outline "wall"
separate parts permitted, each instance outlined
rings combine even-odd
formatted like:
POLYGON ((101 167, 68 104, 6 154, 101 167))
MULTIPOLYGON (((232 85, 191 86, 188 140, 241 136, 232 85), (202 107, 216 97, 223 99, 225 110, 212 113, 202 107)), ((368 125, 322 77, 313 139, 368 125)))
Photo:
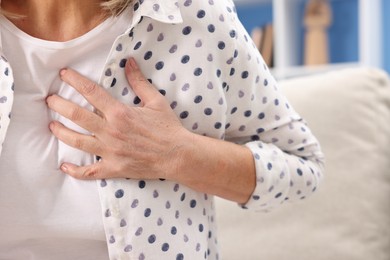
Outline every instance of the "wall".
POLYGON ((272 22, 273 18, 272 10, 272 4, 268 4, 264 3, 260 4, 253 3, 250 3, 246 4, 241 4, 237 6, 237 12, 240 19, 245 27, 249 33, 251 32, 253 28, 260 26, 262 26, 270 22, 272 22))
POLYGON ((331 52, 330 53, 330 60, 332 63, 343 62, 353 62, 358 61, 359 52, 358 39, 358 0, 344 0, 342 1, 332 1, 331 4, 333 12, 333 23, 329 29, 329 44, 331 52))
POLYGON ((383 32, 384 42, 383 46, 384 58, 384 67, 390 74, 390 0, 382 0, 383 2, 383 17, 384 21, 383 26, 383 32))

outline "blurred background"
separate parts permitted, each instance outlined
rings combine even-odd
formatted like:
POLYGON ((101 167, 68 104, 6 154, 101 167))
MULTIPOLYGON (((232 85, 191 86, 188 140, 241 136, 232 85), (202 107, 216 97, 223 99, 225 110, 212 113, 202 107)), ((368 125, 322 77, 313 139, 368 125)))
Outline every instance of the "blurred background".
POLYGON ((269 66, 274 68, 274 75, 278 78, 286 78, 303 75, 326 70, 333 70, 346 67, 367 66, 379 67, 390 73, 390 51, 388 47, 390 43, 390 0, 235 0, 237 12, 243 24, 258 46, 269 66), (312 62, 321 57, 313 57, 313 53, 327 57, 326 62, 312 62), (325 40, 327 44, 320 43, 325 40), (313 28, 318 30, 313 33, 313 28))

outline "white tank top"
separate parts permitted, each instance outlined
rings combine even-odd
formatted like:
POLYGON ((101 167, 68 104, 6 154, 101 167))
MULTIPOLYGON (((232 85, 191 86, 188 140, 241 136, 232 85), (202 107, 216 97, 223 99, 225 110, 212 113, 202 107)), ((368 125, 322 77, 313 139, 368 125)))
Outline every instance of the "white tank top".
POLYGON ((49 121, 58 120, 70 128, 80 132, 86 132, 76 125, 48 109, 45 100, 48 95, 55 93, 84 107, 89 107, 84 98, 60 80, 58 74, 61 68, 70 67, 93 80, 98 81, 110 50, 115 38, 126 30, 130 23, 131 17, 126 13, 117 18, 110 18, 83 36, 67 42, 53 42, 34 38, 20 30, 4 17, 0 16, 0 26, 2 49, 13 68, 15 80, 15 96, 11 121, 0 159, 0 259, 37 259, 41 260, 82 259, 108 259, 108 255, 97 186, 95 181, 79 181, 64 174, 58 169, 62 162, 69 162, 81 165, 93 163, 93 156, 69 147, 54 137, 48 129, 49 121))

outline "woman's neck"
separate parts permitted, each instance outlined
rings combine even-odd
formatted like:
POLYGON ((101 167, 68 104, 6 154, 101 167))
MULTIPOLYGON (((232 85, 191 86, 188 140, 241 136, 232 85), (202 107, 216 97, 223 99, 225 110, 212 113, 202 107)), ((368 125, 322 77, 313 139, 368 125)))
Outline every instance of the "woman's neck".
POLYGON ((46 40, 57 41, 67 41, 80 36, 91 30, 103 21, 107 16, 100 6, 101 0, 14 0, 2 0, 1 5, 2 9, 8 12, 14 13, 22 17, 9 19, 21 30, 34 37, 46 40))

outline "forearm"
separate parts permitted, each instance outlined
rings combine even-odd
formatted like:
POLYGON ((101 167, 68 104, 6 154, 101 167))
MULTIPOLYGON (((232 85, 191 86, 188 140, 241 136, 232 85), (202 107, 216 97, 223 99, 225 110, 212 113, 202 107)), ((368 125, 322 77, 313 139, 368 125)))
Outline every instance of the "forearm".
POLYGON ((178 165, 174 180, 187 186, 197 191, 215 195, 233 201, 243 204, 247 202, 254 190, 256 185, 256 173, 252 153, 247 147, 229 142, 199 135, 188 132, 185 135, 187 136, 185 144, 181 147, 177 165, 178 165))

